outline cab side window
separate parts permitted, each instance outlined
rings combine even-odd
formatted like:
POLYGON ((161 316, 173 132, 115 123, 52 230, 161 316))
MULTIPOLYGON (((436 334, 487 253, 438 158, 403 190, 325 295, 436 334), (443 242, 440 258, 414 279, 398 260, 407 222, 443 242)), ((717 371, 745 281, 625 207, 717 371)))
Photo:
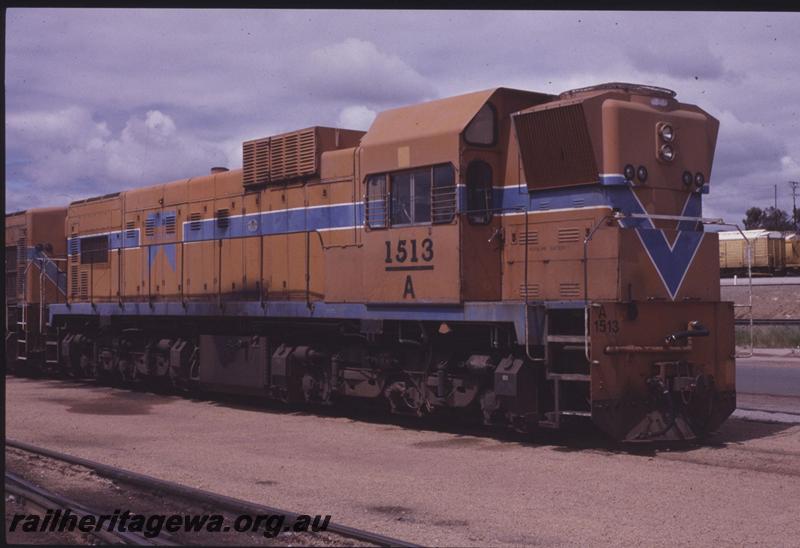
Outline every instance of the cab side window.
POLYGON ((388 224, 387 197, 388 198, 386 183, 387 176, 384 173, 379 175, 372 175, 367 177, 366 216, 366 225, 373 229, 382 228, 387 228, 388 224))
POLYGON ((412 193, 412 181, 410 173, 400 173, 391 176, 391 226, 411 224, 413 220, 412 193))
POLYGON ((468 219, 471 224, 486 224, 491 221, 493 204, 492 197, 492 169, 489 164, 481 160, 474 160, 468 165, 466 177, 467 199, 467 213, 468 219))
POLYGON ((425 223, 429 223, 431 219, 431 168, 408 172, 404 172, 391 175, 391 226, 425 223))
POLYGON ((451 164, 440 164, 434 166, 401 171, 388 174, 369 175, 366 179, 367 190, 366 195, 366 225, 373 229, 387 228, 391 226, 405 226, 417 224, 440 224, 452 222, 455 216, 456 198, 455 171, 451 164))

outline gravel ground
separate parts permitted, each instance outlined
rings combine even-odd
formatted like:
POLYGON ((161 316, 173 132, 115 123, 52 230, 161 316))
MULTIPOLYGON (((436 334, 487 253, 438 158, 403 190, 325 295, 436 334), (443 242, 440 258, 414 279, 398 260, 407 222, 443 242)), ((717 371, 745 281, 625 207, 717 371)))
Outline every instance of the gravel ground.
POLYGON ((240 400, 212 402, 134 392, 72 382, 6 378, 6 436, 157 477, 252 501, 309 514, 331 514, 337 522, 428 545, 504 545, 647 546, 760 544, 767 546, 797 545, 800 537, 800 426, 730 419, 706 445, 667 449, 639 448, 634 453, 607 445, 598 435, 581 433, 543 435, 533 442, 452 430, 421 429, 418 423, 257 407, 240 400))
MULTIPOLYGON (((753 317, 759 319, 800 319, 800 291, 797 286, 753 286, 753 317)), ((748 304, 749 287, 745 286, 721 286, 721 296, 723 301, 732 301, 737 304, 748 304)), ((749 311, 744 308, 736 308, 735 313, 736 318, 748 318, 749 311)))

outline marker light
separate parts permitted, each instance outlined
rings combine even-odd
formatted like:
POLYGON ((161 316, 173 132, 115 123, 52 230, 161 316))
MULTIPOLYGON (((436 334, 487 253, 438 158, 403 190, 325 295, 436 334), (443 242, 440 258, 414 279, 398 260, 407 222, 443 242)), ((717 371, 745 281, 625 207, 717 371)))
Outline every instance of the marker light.
POLYGON ((662 139, 668 143, 673 142, 674 138, 674 131, 671 125, 667 124, 660 125, 659 133, 662 139))
POLYGON ((675 156, 675 153, 672 147, 668 144, 663 144, 660 148, 660 158, 668 162, 673 160, 675 156))
POLYGON ((623 174, 625 179, 628 180, 633 180, 633 179, 635 175, 635 169, 633 165, 629 164, 627 164, 624 168, 623 174))
POLYGON ((694 182, 697 188, 702 188, 705 182, 704 176, 701 172, 697 172, 694 178, 694 182))
POLYGON ((688 171, 684 171, 682 175, 682 180, 683 184, 687 187, 691 185, 693 181, 693 177, 692 173, 688 171))
POLYGON ((646 167, 642 165, 638 166, 637 175, 638 180, 642 183, 646 182, 648 176, 648 172, 646 167))

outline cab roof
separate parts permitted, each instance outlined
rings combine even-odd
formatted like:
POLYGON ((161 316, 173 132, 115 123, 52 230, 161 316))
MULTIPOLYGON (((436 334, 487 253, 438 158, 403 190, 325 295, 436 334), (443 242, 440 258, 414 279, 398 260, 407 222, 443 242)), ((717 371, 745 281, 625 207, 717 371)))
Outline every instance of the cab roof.
POLYGON ((548 95, 540 93, 509 88, 498 87, 383 111, 378 114, 361 142, 362 148, 388 143, 408 141, 431 136, 461 133, 486 102, 499 92, 521 96, 528 96, 534 101, 548 95))

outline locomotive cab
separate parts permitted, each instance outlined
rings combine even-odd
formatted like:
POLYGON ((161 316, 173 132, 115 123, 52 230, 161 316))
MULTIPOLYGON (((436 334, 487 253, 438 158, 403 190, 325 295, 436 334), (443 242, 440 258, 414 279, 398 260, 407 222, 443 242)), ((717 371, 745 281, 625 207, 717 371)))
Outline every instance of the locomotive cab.
POLYGON ((510 136, 510 114, 517 110, 548 101, 553 96, 504 88, 498 88, 387 111, 379 114, 362 140, 359 152, 360 170, 364 178, 365 219, 363 280, 371 301, 402 304, 459 303, 470 301, 495 301, 501 298, 501 198, 496 195, 506 176, 505 154, 510 136))

